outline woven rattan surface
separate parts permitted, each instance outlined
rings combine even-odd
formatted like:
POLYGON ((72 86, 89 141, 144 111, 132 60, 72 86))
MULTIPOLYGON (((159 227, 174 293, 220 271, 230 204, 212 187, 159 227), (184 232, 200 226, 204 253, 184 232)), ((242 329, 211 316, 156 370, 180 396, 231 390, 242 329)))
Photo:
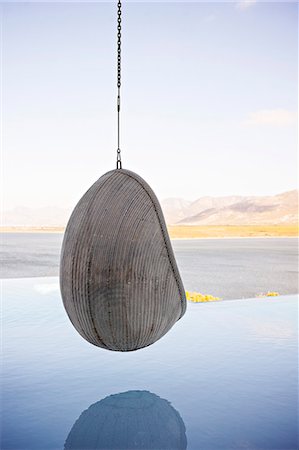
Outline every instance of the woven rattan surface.
POLYGON ((160 205, 153 191, 143 179, 133 172, 122 169, 116 169, 105 174, 93 184, 81 199, 72 213, 65 232, 61 254, 60 275, 60 285, 64 305, 70 319, 77 331, 90 343, 107 349, 119 351, 129 351, 148 346, 162 337, 185 312, 186 304, 184 289, 175 259, 160 205))

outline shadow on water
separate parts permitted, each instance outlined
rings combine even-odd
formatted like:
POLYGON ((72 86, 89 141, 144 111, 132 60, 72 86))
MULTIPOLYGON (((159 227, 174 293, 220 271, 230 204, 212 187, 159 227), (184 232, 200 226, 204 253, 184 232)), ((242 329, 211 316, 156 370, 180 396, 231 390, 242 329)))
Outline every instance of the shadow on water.
POLYGON ((129 391, 107 397, 91 406, 83 412, 73 426, 66 440, 64 450, 75 449, 79 450, 114 449, 124 450, 131 449, 165 449, 174 450, 187 448, 186 428, 180 415, 167 400, 147 391, 129 391))

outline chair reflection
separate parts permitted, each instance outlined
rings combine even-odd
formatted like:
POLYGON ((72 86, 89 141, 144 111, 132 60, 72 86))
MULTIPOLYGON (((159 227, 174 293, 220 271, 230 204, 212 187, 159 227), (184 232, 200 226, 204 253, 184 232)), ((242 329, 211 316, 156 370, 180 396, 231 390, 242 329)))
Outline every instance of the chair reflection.
POLYGON ((168 401, 148 391, 139 391, 135 390, 109 396, 91 406, 83 412, 73 426, 66 440, 64 450, 72 449, 83 450, 110 449, 124 450, 133 449, 149 449, 153 450, 164 449, 174 450, 187 448, 186 429, 183 421, 179 414, 168 401))

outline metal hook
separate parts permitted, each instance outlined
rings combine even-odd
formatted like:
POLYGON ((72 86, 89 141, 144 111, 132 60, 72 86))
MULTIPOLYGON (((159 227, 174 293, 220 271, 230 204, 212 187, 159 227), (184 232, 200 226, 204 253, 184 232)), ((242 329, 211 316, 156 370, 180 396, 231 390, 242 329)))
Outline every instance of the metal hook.
POLYGON ((117 162, 116 167, 117 169, 121 169, 122 168, 121 157, 121 151, 119 147, 117 150, 117 162))

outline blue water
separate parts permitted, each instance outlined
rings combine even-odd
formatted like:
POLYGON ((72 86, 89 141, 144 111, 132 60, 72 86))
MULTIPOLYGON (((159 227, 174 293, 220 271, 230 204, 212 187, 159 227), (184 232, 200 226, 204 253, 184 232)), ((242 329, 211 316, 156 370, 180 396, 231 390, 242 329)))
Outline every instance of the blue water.
POLYGON ((215 449, 277 449, 297 449, 297 411, 296 407, 297 387, 297 296, 285 296, 274 298, 224 301, 219 303, 189 304, 186 314, 165 337, 150 347, 126 354, 111 352, 92 346, 83 340, 72 327, 62 306, 56 277, 3 280, 4 307, 4 323, 3 432, 1 449, 35 450, 73 448, 84 450, 91 448, 178 449, 210 450, 215 449))
MULTIPOLYGON (((270 291, 276 291, 283 295, 298 294, 298 240, 294 238, 229 238, 227 239, 207 239, 173 240, 172 243, 179 268, 186 290, 193 291, 198 291, 204 294, 210 294, 226 299, 254 297, 258 294, 270 291)), ((31 277, 58 276, 60 253, 63 235, 59 233, 8 233, 0 234, 1 239, 0 260, 0 278, 18 278, 31 277)))

